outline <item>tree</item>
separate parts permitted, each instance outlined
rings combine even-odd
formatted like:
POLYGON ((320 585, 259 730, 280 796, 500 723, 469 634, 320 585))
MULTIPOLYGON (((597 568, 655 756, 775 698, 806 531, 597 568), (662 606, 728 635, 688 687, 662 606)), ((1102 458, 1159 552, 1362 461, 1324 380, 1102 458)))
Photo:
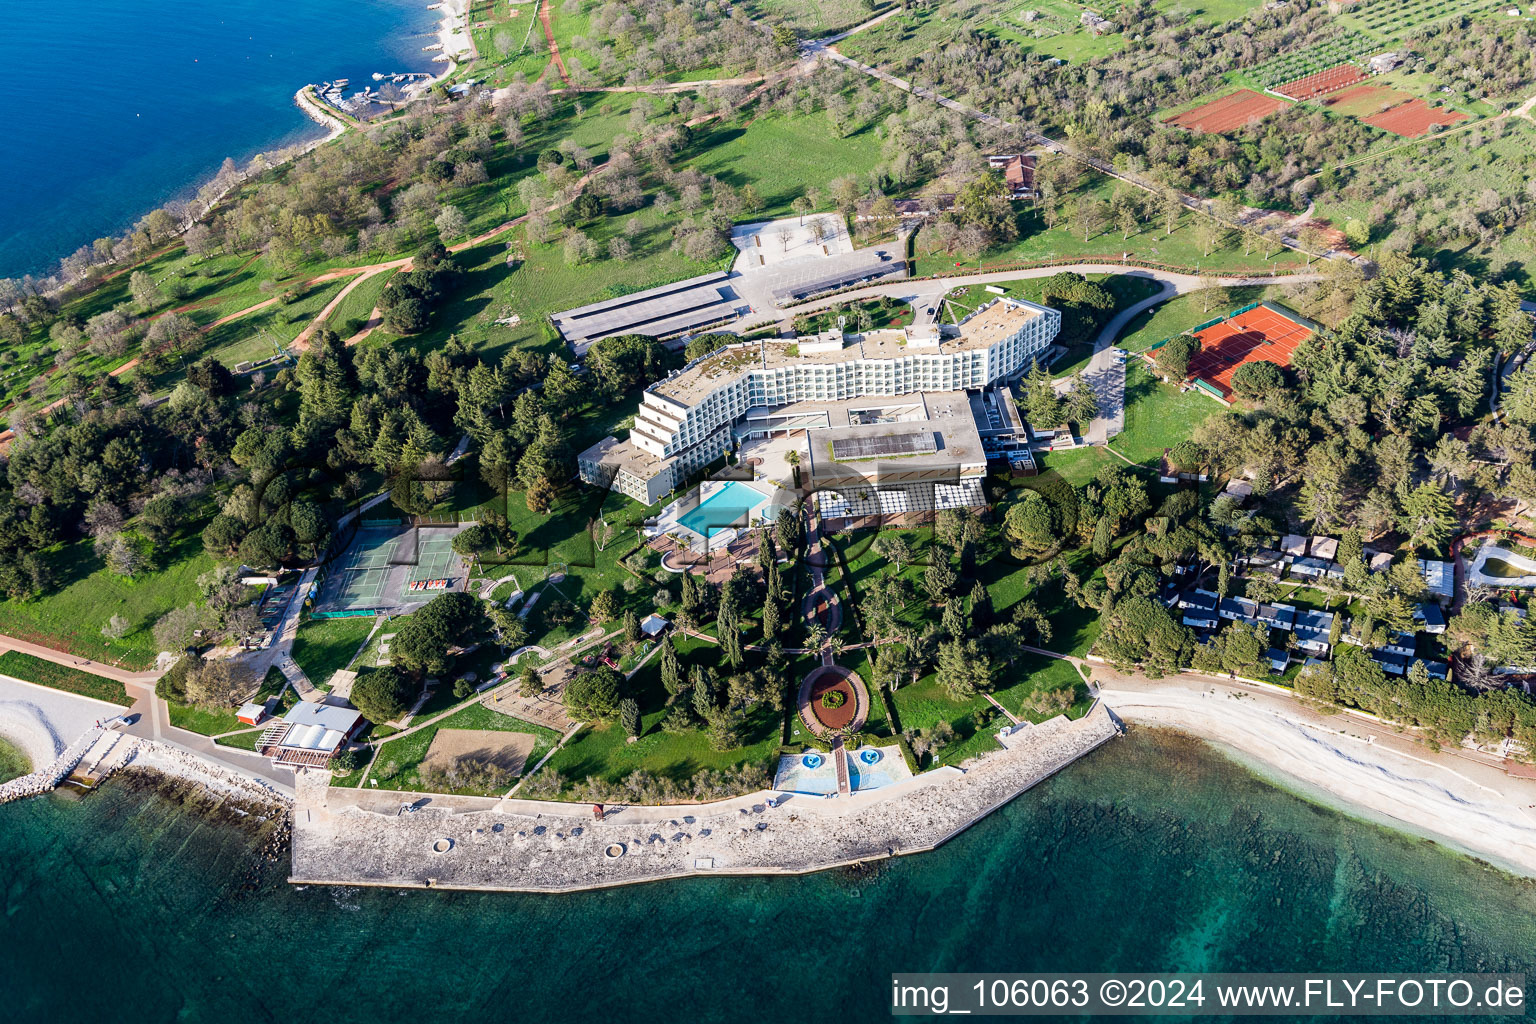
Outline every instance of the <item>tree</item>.
POLYGON ((1023 382, 1023 410, 1028 423, 1037 428, 1048 428, 1058 426, 1062 421, 1063 412, 1060 397, 1056 394, 1051 377, 1043 367, 1036 363, 1023 382))
POLYGON ((614 619, 620 614, 620 607, 617 595, 610 589, 604 589, 595 596, 591 604, 589 613, 592 620, 599 624, 605 623, 614 619))
POLYGON ((207 617, 206 612, 194 602, 169 611, 155 623, 152 632, 157 645, 162 651, 178 652, 187 648, 192 643, 194 631, 204 627, 207 617))
POLYGON ((442 240, 456 239, 466 234, 468 226, 468 220, 459 208, 449 205, 443 207, 433 222, 442 240))
POLYGON ((1004 532, 1010 541, 1028 553, 1043 552, 1057 545, 1055 516, 1049 502, 1037 491, 1025 490, 1019 501, 1009 506, 1004 516, 1004 532))
POLYGON ((626 639, 630 644, 638 644, 644 637, 639 618, 633 610, 626 609, 623 614, 623 626, 626 639))
POLYGON ((1084 198, 1075 203, 1072 210, 1071 217, 1075 230, 1083 234, 1085 243, 1103 231, 1108 222, 1109 216, 1108 209, 1102 201, 1095 198, 1084 198))
POLYGON ((1456 517, 1451 499, 1437 484, 1427 482, 1420 485, 1403 498, 1399 526, 1407 534, 1411 545, 1437 547, 1449 538, 1456 525, 1456 517))
POLYGON ((188 703, 207 708, 227 708, 237 703, 254 688, 254 675, 249 667, 230 658, 212 659, 198 659, 189 666, 184 679, 185 694, 188 703))
POLYGON ((937 680, 951 698, 958 700, 967 700, 984 690, 990 689, 991 681, 987 660, 978 642, 974 639, 950 641, 939 645, 936 672, 937 680))
POLYGON ((361 670, 353 683, 349 699, 365 718, 376 725, 398 720, 407 713, 417 692, 417 687, 407 675, 393 666, 361 670))
POLYGON ((1158 366, 1171 380, 1182 381, 1188 374, 1189 364, 1200 344, 1192 337, 1182 334, 1170 338, 1162 347, 1158 349, 1154 358, 1158 366))
POLYGON ((470 644, 487 630, 488 622, 482 601, 467 592, 452 592, 438 595, 417 612, 401 620, 391 647, 391 660, 408 671, 437 675, 447 673, 453 662, 452 649, 470 644))
POLYGON ((872 545, 872 550, 878 555, 893 563, 898 574, 904 565, 912 560, 912 554, 910 546, 900 534, 889 532, 879 534, 872 545))
POLYGON ((1258 360, 1240 365, 1233 374, 1231 380, 1233 392, 1240 397, 1250 400, 1259 401, 1271 399, 1281 392, 1285 386, 1284 371, 1277 365, 1268 361, 1258 360))
POLYGON ((544 686, 543 681, 537 670, 531 665, 525 665, 519 674, 519 694, 524 697, 534 697, 543 692, 544 686))
POLYGON ((633 738, 637 738, 641 735, 642 727, 642 720, 639 705, 635 699, 626 697, 619 703, 619 721, 626 735, 633 738))
POLYGON ((1086 431, 1087 426, 1098 414, 1098 398, 1091 386, 1081 372, 1073 376, 1073 383, 1064 403, 1064 414, 1067 420, 1077 423, 1080 429, 1086 431))
POLYGON ((611 668, 603 666, 593 671, 578 675, 566 684, 564 700, 568 713, 578 721, 591 721, 613 717, 618 712, 620 702, 623 697, 623 678, 611 668))
POLYGON ((956 574, 945 558, 936 558, 932 564, 927 567, 924 574, 924 588, 931 600, 937 603, 946 599, 956 582, 956 574))
POLYGON ((669 695, 675 695, 682 690, 682 678, 675 647, 670 636, 662 641, 660 656, 660 673, 663 685, 669 695))
POLYGON ((101 632, 103 636, 110 640, 120 639, 129 631, 131 624, 127 619, 120 615, 114 614, 109 619, 107 623, 103 625, 101 632))

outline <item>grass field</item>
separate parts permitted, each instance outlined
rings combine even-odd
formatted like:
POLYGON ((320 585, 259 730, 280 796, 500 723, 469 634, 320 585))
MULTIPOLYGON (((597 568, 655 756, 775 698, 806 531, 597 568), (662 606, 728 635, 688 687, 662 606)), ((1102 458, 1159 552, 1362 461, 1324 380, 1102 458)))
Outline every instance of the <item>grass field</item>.
POLYGON ((1280 295, 1280 288, 1255 286, 1223 289, 1225 301, 1217 302, 1203 290, 1178 296, 1134 318, 1121 334, 1116 344, 1130 352, 1139 352, 1216 316, 1250 303, 1280 295))
POLYGON ((0 600, 0 632, 61 649, 93 659, 134 669, 149 668, 158 651, 150 629, 156 620, 170 610, 200 598, 195 578, 213 567, 213 561, 204 551, 199 533, 194 532, 188 537, 168 543, 157 554, 165 566, 128 581, 107 571, 95 554, 89 539, 64 545, 49 556, 60 586, 43 597, 29 601, 0 600), (114 614, 129 620, 131 630, 120 640, 108 640, 100 631, 114 614))
POLYGON ((132 703, 122 683, 51 662, 18 651, 7 651, 0 655, 0 674, 126 707, 132 703))
MULTIPOLYGON (((167 702, 168 717, 172 726, 208 736, 245 729, 246 725, 236 719, 236 708, 209 708, 167 702)), ((273 667, 268 672, 251 701, 261 703, 285 690, 287 682, 281 671, 273 667)), ((289 705, 297 694, 288 693, 289 705)), ((248 749, 254 749, 254 736, 248 749)), ((229 745, 241 745, 237 742, 229 745)))
POLYGON ((1153 468, 1157 466, 1165 449, 1189 438, 1194 428, 1210 416, 1221 410, 1221 405, 1197 391, 1180 392, 1176 386, 1162 383, 1140 359, 1133 359, 1127 363, 1125 430, 1109 442, 1110 448, 1133 462, 1153 468))
POLYGON ((30 760, 20 748, 0 737, 0 784, 28 773, 34 769, 30 760))
POLYGON ((328 688, 331 675, 347 666, 373 628, 375 620, 371 618, 310 619, 300 625, 294 638, 292 654, 294 660, 316 686, 328 688))
MULTIPOLYGON (((503 715, 475 701, 431 726, 405 736, 385 741, 379 745, 370 777, 378 780, 380 787, 412 791, 423 791, 419 768, 439 729, 465 729, 502 731, 523 733, 534 737, 534 747, 527 760, 528 767, 535 765, 559 742, 560 735, 552 730, 503 715)), ((454 792, 472 795, 499 795, 493 793, 465 789, 454 792)))
POLYGON ((344 338, 349 337, 366 323, 372 310, 376 307, 395 271, 386 271, 374 275, 353 289, 332 312, 325 325, 338 333, 344 338))
MULTIPOLYGON (((1067 213, 1075 202, 1086 199, 1109 200, 1113 191, 1110 179, 1090 173, 1076 191, 1062 198, 1060 218, 1054 227, 1047 226, 1042 212, 1018 205, 1019 239, 984 255, 979 269, 984 270, 1020 263, 1042 263, 1071 259, 1107 262, 1119 261, 1124 253, 1132 258, 1203 272, 1245 272, 1258 273, 1303 265, 1306 257, 1292 251, 1269 249, 1270 259, 1257 248, 1245 256, 1243 242, 1232 232, 1223 244, 1207 255, 1195 237, 1194 223, 1199 215, 1186 211, 1172 235, 1166 235, 1161 224, 1144 223, 1126 239, 1118 229, 1109 228, 1085 240, 1082 230, 1076 229, 1067 213)), ((952 254, 919 255, 915 260, 914 276, 977 271, 977 263, 952 254)), ((924 232, 919 232, 915 243, 917 252, 924 252, 924 232)))
MULTIPOLYGON (((596 776, 611 783, 638 769, 682 782, 703 769, 721 769, 747 763, 758 763, 768 767, 779 742, 781 720, 778 714, 761 707, 751 714, 741 730, 742 745, 723 751, 713 750, 704 731, 696 728, 678 732, 664 732, 659 726, 665 714, 666 693, 661 683, 659 659, 653 658, 630 679, 629 692, 641 705, 643 726, 641 738, 630 744, 618 722, 600 722, 582 730, 551 759, 549 766, 573 782, 596 776)), ((675 640, 684 674, 695 664, 714 668, 724 679, 725 673, 718 645, 679 637, 675 640)))

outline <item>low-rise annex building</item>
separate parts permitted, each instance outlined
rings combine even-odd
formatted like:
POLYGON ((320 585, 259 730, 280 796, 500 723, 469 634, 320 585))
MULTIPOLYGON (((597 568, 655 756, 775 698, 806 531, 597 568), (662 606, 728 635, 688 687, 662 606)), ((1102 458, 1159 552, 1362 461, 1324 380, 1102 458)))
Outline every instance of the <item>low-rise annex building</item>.
MULTIPOLYGON (((607 438, 578 455, 578 472, 583 482, 618 491, 649 506, 734 446, 736 423, 749 418, 760 428, 765 410, 783 410, 809 403, 844 403, 936 392, 975 392, 1022 375, 1048 348, 1060 330, 1061 314, 1056 310, 1022 300, 998 298, 975 310, 955 328, 919 327, 846 334, 840 328, 796 339, 768 339, 731 344, 692 361, 681 370, 647 388, 628 440, 607 438)), ((807 431, 831 426, 825 417, 809 416, 800 426, 807 431)), ((776 424, 781 431, 796 424, 776 424)))

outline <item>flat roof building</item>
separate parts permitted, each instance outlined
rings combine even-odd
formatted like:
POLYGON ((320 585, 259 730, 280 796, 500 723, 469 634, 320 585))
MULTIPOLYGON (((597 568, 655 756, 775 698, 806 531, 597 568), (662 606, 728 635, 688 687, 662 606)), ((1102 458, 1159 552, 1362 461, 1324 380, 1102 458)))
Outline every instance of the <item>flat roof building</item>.
MULTIPOLYGON (((888 409, 903 405, 924 406, 924 394, 976 392, 1021 375, 1048 347, 1060 329, 1060 312, 1025 301, 999 298, 977 309, 952 330, 931 326, 846 334, 840 328, 794 339, 766 339, 729 345, 699 358, 647 388, 627 441, 608 438, 578 456, 578 471, 584 482, 614 489, 650 505, 731 447, 737 434, 842 428, 827 413, 840 403, 864 403, 848 409, 845 435, 825 439, 852 443, 863 427, 891 423, 888 409), (880 401, 913 395, 907 402, 880 401)), ((958 422, 939 431, 941 438, 958 442, 930 456, 956 468, 976 456, 986 464, 974 415, 966 408, 964 438, 957 438, 958 422)))
POLYGON ((271 758, 273 764, 289 767, 324 767, 330 760, 362 727, 364 720, 360 712, 354 708, 303 701, 293 707, 285 717, 267 728, 257 741, 257 754, 271 758))

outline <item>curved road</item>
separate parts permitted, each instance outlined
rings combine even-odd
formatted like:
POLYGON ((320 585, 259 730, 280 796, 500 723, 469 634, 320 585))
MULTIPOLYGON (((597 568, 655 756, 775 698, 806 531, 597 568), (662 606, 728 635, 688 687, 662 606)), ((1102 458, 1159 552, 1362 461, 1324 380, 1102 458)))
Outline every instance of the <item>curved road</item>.
MULTIPOLYGON (((940 301, 952 288, 1047 277, 1064 272, 1086 274, 1118 274, 1140 277, 1159 282, 1158 292, 1120 311, 1102 328, 1094 343, 1094 353, 1082 373, 1099 398, 1099 414, 1087 428, 1084 439, 1091 444, 1102 445, 1124 429, 1124 362, 1113 346, 1119 335, 1136 316, 1178 295, 1198 290, 1211 281, 1229 287, 1276 284, 1284 282, 1311 283, 1324 279, 1322 273, 1310 273, 1264 276, 1232 276, 1196 275, 1107 263, 1085 263, 1018 270, 986 272, 934 279, 906 279, 891 283, 868 286, 798 305, 787 311, 794 315, 826 308, 836 303, 885 296, 911 303, 918 312, 917 323, 932 323, 935 318, 924 315, 927 309, 940 310, 940 301)), ((1058 391, 1071 387, 1071 377, 1057 382, 1058 391)), ((734 329, 744 333, 753 325, 745 322, 734 329)))

